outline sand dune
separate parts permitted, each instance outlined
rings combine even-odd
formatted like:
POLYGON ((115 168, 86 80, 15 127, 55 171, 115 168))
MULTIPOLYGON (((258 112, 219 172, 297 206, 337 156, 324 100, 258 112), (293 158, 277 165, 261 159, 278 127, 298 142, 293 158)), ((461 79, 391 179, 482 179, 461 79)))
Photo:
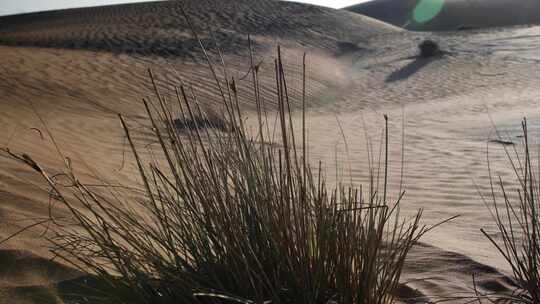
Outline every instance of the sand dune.
MULTIPOLYGON (((198 43, 192 36, 182 12, 183 6, 197 31, 212 30, 215 40, 226 53, 239 52, 247 48, 247 35, 272 37, 273 40, 292 40, 301 45, 335 51, 340 51, 340 42, 355 43, 360 42, 376 34, 386 33, 394 31, 393 27, 368 18, 355 16, 347 12, 294 3, 263 0, 252 1, 244 0, 237 1, 227 0, 218 4, 211 0, 199 1, 192 0, 183 2, 141 3, 129 5, 66 10, 22 15, 0 18, 1 44, 8 44, 112 51, 116 53, 142 53, 149 52, 153 54, 187 56, 198 50, 198 43)), ((213 38, 206 34, 200 37, 209 47, 214 43, 213 38)))
POLYGON ((540 2, 533 0, 444 0, 440 1, 400 0, 375 0, 344 8, 347 10, 352 11, 381 20, 388 23, 411 30, 428 31, 446 31, 495 27, 536 24, 540 23, 540 17, 537 13, 540 8, 540 2), (440 2, 443 10, 438 11, 440 2))
MULTIPOLYGON (((396 193, 400 183, 401 141, 405 140, 404 186, 407 191, 403 209, 404 214, 424 207, 425 222, 432 223, 462 213, 461 218, 430 233, 411 255, 404 276, 408 282, 402 294, 433 297, 469 292, 473 273, 477 274, 483 292, 507 292, 513 283, 505 275, 509 270, 478 229, 493 229, 491 218, 480 200, 472 179, 476 180, 481 189, 487 189, 486 146, 491 127, 488 111, 494 121, 512 130, 526 113, 534 124, 540 113, 539 92, 540 71, 535 49, 540 43, 540 28, 434 34, 428 37, 440 41, 447 55, 432 59, 417 58, 417 44, 427 35, 407 32, 359 14, 298 4, 263 0, 242 1, 186 1, 188 13, 214 57, 216 49, 206 27, 215 29, 214 36, 223 50, 230 76, 238 80, 241 105, 249 112, 253 107, 247 64, 247 34, 252 35, 256 48, 256 61, 260 63, 262 95, 270 105, 274 99, 273 61, 277 43, 283 46, 293 102, 298 101, 301 78, 301 55, 308 51, 308 84, 310 152, 313 160, 321 159, 327 164, 329 179, 334 180, 334 161, 342 164, 339 174, 358 183, 367 182, 368 168, 365 134, 378 146, 383 112, 391 117, 391 184, 396 193)), ((165 95, 169 93, 172 85, 181 81, 193 87, 205 107, 220 107, 218 92, 179 11, 179 1, 60 11, 0 18, 0 129, 0 146, 27 153, 51 170, 63 164, 49 137, 32 128, 44 129, 35 113, 42 117, 66 156, 70 157, 80 176, 91 181, 95 173, 110 181, 131 185, 138 184, 137 170, 129 153, 115 113, 123 113, 136 131, 137 144, 148 145, 148 139, 144 131, 148 124, 140 99, 152 96, 146 69, 152 68, 165 95)), ((51 256, 41 235, 47 227, 37 227, 2 245, 0 275, 6 278, 0 286, 0 303, 16 295, 22 303, 41 303, 36 295, 56 303, 58 290, 70 289, 77 273, 59 263, 46 261, 51 256), (10 270, 17 265, 25 271, 16 274, 10 270)), ((0 239, 15 232, 31 221, 49 216, 47 189, 39 177, 11 159, 0 155, 0 239)), ((492 144, 493 169, 505 177, 511 177, 499 145, 492 144)), ((55 206, 53 216, 60 217, 68 214, 60 206, 55 206)))

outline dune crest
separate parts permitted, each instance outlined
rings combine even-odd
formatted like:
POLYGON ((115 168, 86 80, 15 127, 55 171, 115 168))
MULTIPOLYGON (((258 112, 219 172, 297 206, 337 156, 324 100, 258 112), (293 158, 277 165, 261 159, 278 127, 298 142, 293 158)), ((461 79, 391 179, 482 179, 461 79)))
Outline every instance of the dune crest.
POLYGON ((117 53, 144 53, 167 56, 189 56, 198 52, 198 41, 193 37, 182 12, 182 8, 188 14, 195 29, 203 34, 199 37, 209 47, 217 43, 224 52, 231 53, 247 49, 247 35, 272 37, 277 40, 289 40, 308 47, 338 51, 340 42, 357 43, 375 35, 396 32, 396 28, 373 19, 354 15, 348 12, 289 2, 280 2, 269 0, 226 0, 219 2, 208 0, 189 0, 140 3, 90 8, 75 9, 0 17, 0 43, 6 45, 52 47, 106 51, 117 53), (211 29, 212 35, 207 34, 211 29))

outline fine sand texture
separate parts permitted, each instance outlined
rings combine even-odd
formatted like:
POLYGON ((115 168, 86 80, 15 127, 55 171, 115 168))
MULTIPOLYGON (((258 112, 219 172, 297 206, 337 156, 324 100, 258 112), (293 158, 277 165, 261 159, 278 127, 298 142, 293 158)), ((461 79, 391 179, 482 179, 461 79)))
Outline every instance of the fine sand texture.
MULTIPOLYGON (((494 125, 509 132, 510 139, 520 148, 519 127, 521 117, 527 116, 536 137, 540 116, 540 72, 536 50, 540 43, 540 28, 504 28, 493 30, 436 34, 411 33, 359 14, 306 5, 266 0, 191 1, 159 2, 50 12, 0 18, 0 145, 18 153, 26 153, 52 172, 65 164, 49 135, 48 130, 81 179, 95 184, 96 178, 128 186, 140 185, 138 173, 117 116, 120 112, 126 117, 141 150, 150 151, 149 125, 141 99, 155 99, 147 72, 150 67, 156 77, 157 85, 166 98, 173 97, 172 85, 182 82, 196 93, 203 108, 222 110, 216 86, 180 8, 182 2, 212 60, 218 60, 217 45, 222 51, 230 76, 238 82, 240 105, 249 114, 254 107, 250 82, 247 34, 251 36, 260 73, 261 93, 271 112, 275 95, 274 62, 277 44, 282 46, 295 118, 301 116, 299 110, 302 76, 302 54, 307 51, 307 103, 309 152, 312 162, 322 160, 329 181, 350 180, 356 185, 368 183, 370 170, 377 167, 385 113, 390 117, 389 178, 391 199, 397 198, 401 185, 406 192, 401 212, 406 215, 423 207, 425 224, 433 224, 455 215, 461 217, 431 232, 410 254, 399 295, 434 300, 459 295, 472 295, 473 277, 481 292, 509 292, 512 286, 508 268, 479 229, 494 232, 493 222, 478 194, 489 190, 486 156, 488 149, 493 173, 513 182, 511 170, 501 145, 490 142, 494 125), (444 54, 431 58, 418 58, 417 44, 427 37, 440 42, 444 54)), ((47 226, 41 224, 0 245, 0 303, 62 303, 59 293, 76 291, 84 276, 51 257, 43 236, 48 234, 47 226)), ((47 187, 42 179, 28 168, 0 154, 0 240, 26 226, 48 218, 69 216, 66 209, 49 203, 47 187)))
POLYGON ((426 31, 443 31, 466 30, 491 27, 538 24, 540 23, 540 17, 537 13, 540 9, 540 3, 535 0, 375 0, 344 8, 347 10, 359 13, 401 27, 411 30, 426 31))

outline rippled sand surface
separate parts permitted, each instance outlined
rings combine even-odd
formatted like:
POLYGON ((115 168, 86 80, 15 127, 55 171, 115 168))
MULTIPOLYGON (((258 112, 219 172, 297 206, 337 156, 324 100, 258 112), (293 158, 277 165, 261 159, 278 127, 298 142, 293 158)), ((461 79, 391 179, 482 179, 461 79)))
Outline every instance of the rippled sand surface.
MULTIPOLYGON (((223 48, 230 76, 239 80, 241 104, 248 113, 253 109, 248 73, 247 34, 253 37, 256 61, 261 63, 262 94, 271 108, 274 94, 273 63, 276 45, 281 43, 287 64, 287 73, 295 110, 299 110, 302 52, 308 52, 308 130, 311 160, 323 160, 328 179, 366 184, 371 169, 376 175, 385 113, 389 116, 390 196, 396 198, 401 185, 406 192, 402 208, 405 215, 423 207, 425 223, 433 224, 457 214, 461 217, 434 230, 412 251, 404 276, 404 295, 451 296, 471 292, 473 273, 481 290, 505 292, 513 284, 505 275, 510 271, 478 229, 494 230, 493 222, 477 191, 488 192, 487 151, 490 157, 492 171, 513 183, 513 176, 501 145, 489 141, 494 125, 508 133, 516 148, 520 149, 519 127, 522 116, 527 116, 534 136, 540 117, 540 71, 534 46, 539 44, 540 28, 512 28, 451 34, 413 34, 365 17, 346 12, 303 5, 270 1, 208 1, 188 1, 187 11, 215 60, 215 41, 223 48), (439 41, 446 54, 432 59, 418 59, 416 45, 426 36, 439 41), (208 33, 207 26, 215 29, 214 39, 208 33)), ((152 69, 164 94, 170 94, 171 85, 183 81, 193 87, 205 107, 220 108, 217 89, 176 4, 166 2, 63 11, 0 19, 0 146, 27 153, 51 170, 63 164, 38 117, 43 119, 65 155, 72 159, 78 173, 85 179, 97 174, 109 180, 120 180, 126 184, 138 184, 138 177, 117 118, 117 113, 123 113, 137 132, 138 143, 145 144, 148 124, 140 100, 153 96, 147 70, 152 69)), ((49 262, 41 227, 25 232, 1 246, 0 257, 0 303, 13 303, 7 299, 17 298, 22 303, 58 302, 55 291, 80 274, 55 261, 49 262)), ((50 211, 45 184, 38 176, 14 161, 2 156, 0 160, 0 239, 7 236, 33 221, 46 218, 50 211)), ((55 216, 67 215, 67 211, 56 205, 52 211, 55 216)))

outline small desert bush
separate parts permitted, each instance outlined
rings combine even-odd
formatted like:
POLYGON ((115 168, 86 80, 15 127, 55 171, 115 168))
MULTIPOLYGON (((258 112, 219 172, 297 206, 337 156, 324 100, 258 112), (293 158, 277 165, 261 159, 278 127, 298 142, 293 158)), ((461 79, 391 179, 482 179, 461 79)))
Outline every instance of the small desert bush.
POLYGON ((432 40, 428 39, 426 39, 421 42, 418 46, 420 53, 420 57, 425 58, 430 58, 441 54, 441 51, 438 43, 432 40))
POLYGON ((388 201, 387 174, 385 169, 383 189, 375 189, 376 181, 366 188, 346 187, 339 183, 333 188, 326 183, 321 164, 311 167, 306 154, 305 105, 305 59, 302 101, 302 130, 297 135, 293 129, 290 100, 280 52, 275 62, 277 112, 277 136, 270 124, 270 109, 259 93, 258 69, 251 65, 255 128, 249 125, 239 103, 235 81, 224 75, 225 81, 220 81, 216 69, 207 57, 209 67, 221 93, 223 109, 218 120, 228 127, 227 132, 198 123, 215 119, 202 110, 196 97, 184 85, 177 88, 177 100, 169 103, 156 88, 156 100, 144 102, 158 148, 151 160, 145 160, 125 118, 119 117, 132 150, 141 178, 143 190, 120 189, 115 186, 95 187, 81 183, 69 165, 64 171, 61 184, 27 155, 18 158, 43 175, 51 189, 52 199, 66 205, 76 222, 57 227, 51 240, 55 254, 84 271, 91 273, 102 282, 93 294, 100 303, 322 303, 392 303, 408 251, 428 229, 420 224, 421 211, 411 218, 401 218, 398 213, 401 196, 392 202, 388 201), (179 129, 177 120, 193 122, 179 129))
POLYGON ((504 147, 516 176, 517 186, 516 193, 511 193, 501 178, 496 179, 490 174, 492 189, 492 201, 490 210, 499 230, 498 237, 493 236, 482 230, 484 234, 493 244, 504 258, 512 270, 515 281, 518 287, 510 297, 501 297, 501 300, 513 303, 540 303, 540 184, 538 180, 540 163, 534 164, 535 157, 530 148, 526 120, 522 122, 523 134, 523 151, 519 152, 517 148, 511 149, 504 145, 504 147), (498 191, 495 185, 498 184, 498 191))

